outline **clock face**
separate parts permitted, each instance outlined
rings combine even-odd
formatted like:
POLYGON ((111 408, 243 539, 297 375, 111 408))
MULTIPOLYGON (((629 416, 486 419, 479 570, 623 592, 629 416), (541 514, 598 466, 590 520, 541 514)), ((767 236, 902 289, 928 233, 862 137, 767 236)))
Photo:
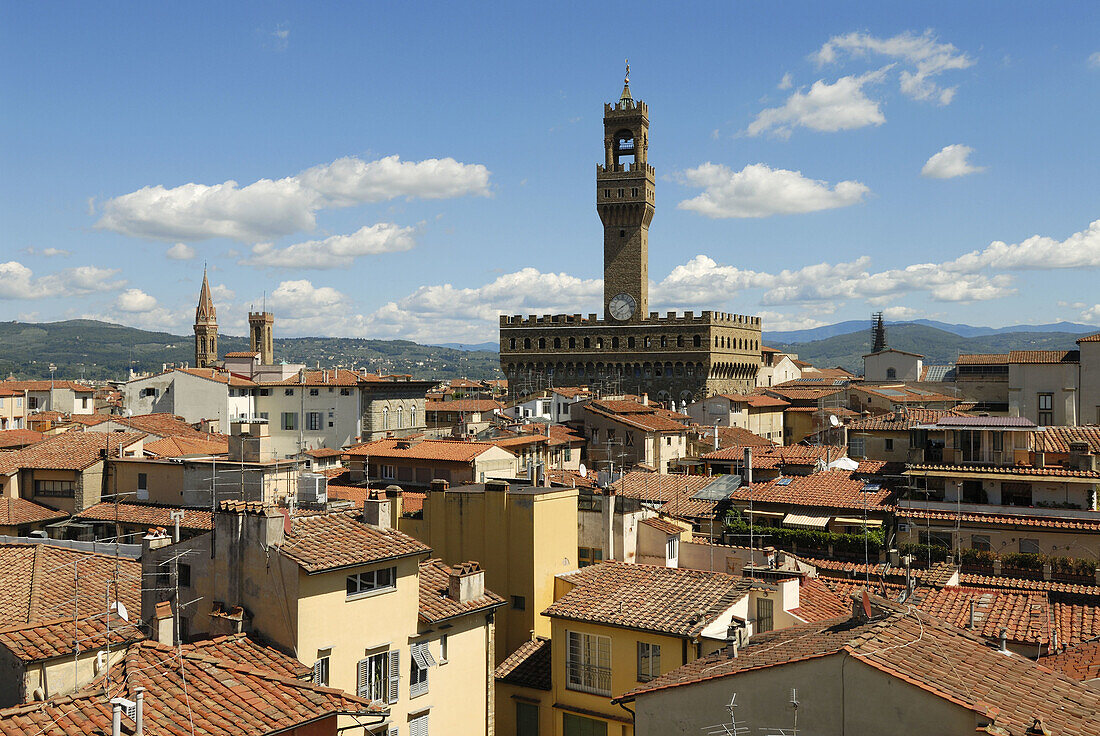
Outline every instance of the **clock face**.
POLYGON ((637 302, 631 295, 624 293, 619 293, 611 299, 608 305, 608 309, 612 317, 617 320, 624 321, 630 319, 633 315, 637 307, 637 302))

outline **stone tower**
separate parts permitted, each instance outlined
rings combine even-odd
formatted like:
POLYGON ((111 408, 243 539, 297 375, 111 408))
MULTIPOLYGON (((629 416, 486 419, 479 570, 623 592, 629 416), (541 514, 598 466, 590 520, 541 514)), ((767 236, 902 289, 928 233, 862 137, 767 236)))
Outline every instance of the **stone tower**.
POLYGON ((250 332, 250 348, 252 352, 260 353, 260 365, 273 365, 273 327, 274 317, 272 313, 266 311, 254 312, 250 311, 248 317, 250 332))
POLYGON ((610 321, 622 323, 637 322, 648 318, 648 230, 654 214, 655 172, 647 162, 648 136, 648 115, 646 103, 632 99, 629 87, 629 64, 622 93, 618 102, 604 104, 604 163, 597 166, 597 209, 604 227, 604 317, 610 321))
POLYGON ((195 340, 195 366, 201 368, 215 367, 218 359, 218 327, 216 319, 216 312, 212 299, 205 268, 197 307, 194 326, 195 340))

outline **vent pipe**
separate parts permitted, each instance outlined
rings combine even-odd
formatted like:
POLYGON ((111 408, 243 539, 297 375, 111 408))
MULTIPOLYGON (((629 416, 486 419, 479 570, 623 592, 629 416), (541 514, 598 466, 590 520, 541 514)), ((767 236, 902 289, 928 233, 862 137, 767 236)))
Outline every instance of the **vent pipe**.
POLYGON ((972 600, 969 603, 969 614, 968 629, 972 631, 975 627, 976 621, 976 601, 972 600))
POLYGON ((144 736, 143 713, 144 693, 145 687, 138 686, 135 690, 136 695, 135 718, 135 736, 144 736))
POLYGON ((1007 632, 1006 628, 1001 628, 999 636, 999 647, 1001 652, 1008 653, 1007 642, 1007 632))
POLYGON ((743 484, 747 486, 751 486, 753 482, 752 467, 752 452, 751 447, 747 446, 744 449, 744 463, 742 475, 743 484))

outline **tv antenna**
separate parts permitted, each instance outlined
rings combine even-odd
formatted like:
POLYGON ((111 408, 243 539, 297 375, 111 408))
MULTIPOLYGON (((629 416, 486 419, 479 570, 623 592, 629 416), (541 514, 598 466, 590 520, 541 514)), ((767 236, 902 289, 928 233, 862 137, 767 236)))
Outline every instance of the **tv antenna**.
POLYGON ((736 702, 736 692, 734 692, 729 703, 725 707, 729 713, 730 718, 729 723, 721 723, 708 726, 704 726, 701 730, 709 736, 741 736, 750 732, 750 728, 744 724, 746 722, 737 719, 735 709, 740 706, 736 702))

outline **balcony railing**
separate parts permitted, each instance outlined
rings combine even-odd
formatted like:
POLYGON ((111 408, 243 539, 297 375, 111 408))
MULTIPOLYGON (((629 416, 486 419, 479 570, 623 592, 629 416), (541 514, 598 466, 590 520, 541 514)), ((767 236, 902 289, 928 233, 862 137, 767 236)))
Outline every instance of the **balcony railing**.
POLYGON ((611 668, 574 661, 567 661, 567 689, 611 697, 611 668))

